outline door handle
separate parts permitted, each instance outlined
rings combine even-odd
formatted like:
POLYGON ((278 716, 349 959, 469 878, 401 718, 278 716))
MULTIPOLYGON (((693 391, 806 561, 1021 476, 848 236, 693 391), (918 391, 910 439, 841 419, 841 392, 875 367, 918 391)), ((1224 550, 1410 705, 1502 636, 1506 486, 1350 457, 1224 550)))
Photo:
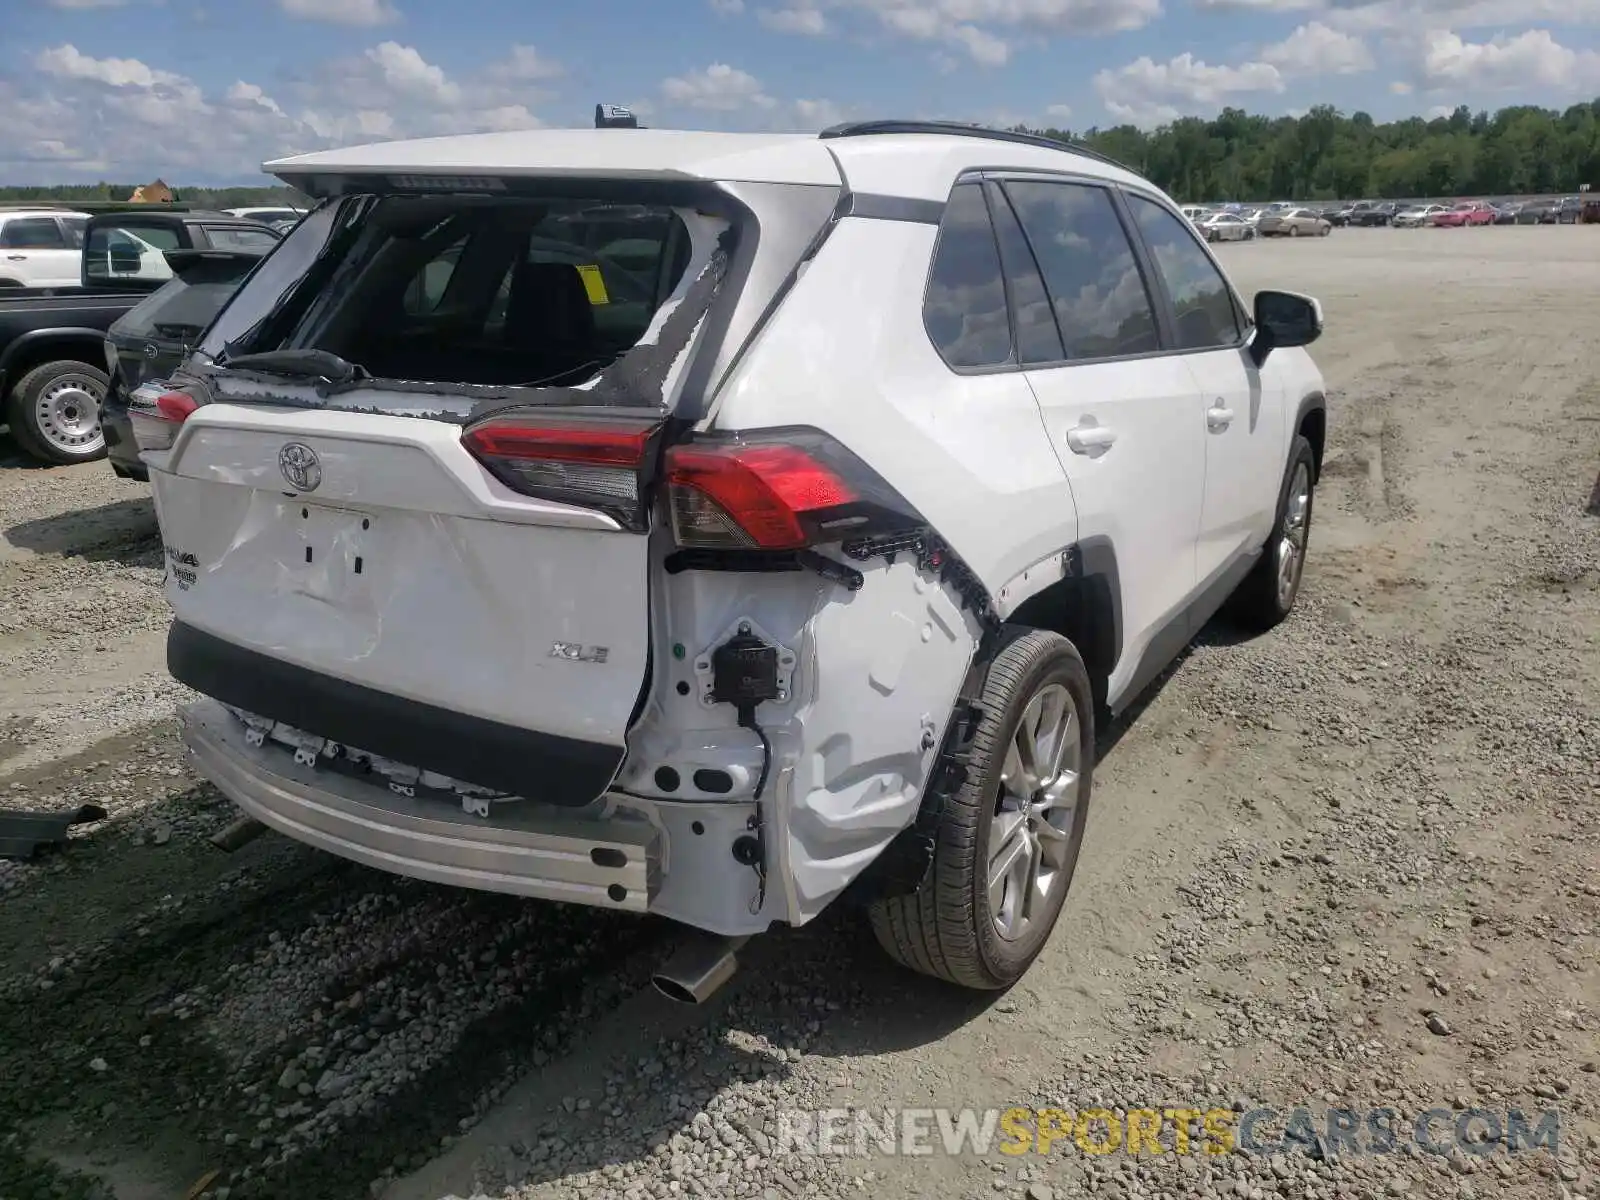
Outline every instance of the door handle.
POLYGON ((27 256, 24 254, 11 254, 7 256, 8 261, 27 261, 27 256))
POLYGON ((1109 448, 1115 441, 1117 436, 1114 430, 1103 426, 1079 426, 1068 430, 1066 440, 1069 447, 1075 453, 1088 454, 1098 449, 1109 448))
POLYGON ((1231 423, 1234 417, 1234 411, 1230 408, 1219 406, 1213 406, 1206 411, 1206 416, 1208 428, 1213 431, 1225 430, 1231 423))

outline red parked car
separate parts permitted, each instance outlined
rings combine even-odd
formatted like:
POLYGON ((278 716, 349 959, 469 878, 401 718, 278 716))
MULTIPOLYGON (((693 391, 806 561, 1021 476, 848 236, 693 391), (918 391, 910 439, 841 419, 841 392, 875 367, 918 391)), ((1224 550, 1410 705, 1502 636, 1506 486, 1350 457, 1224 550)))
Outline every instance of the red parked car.
POLYGON ((1480 202, 1470 201, 1456 204, 1448 210, 1435 215, 1432 224, 1441 227, 1452 227, 1493 224, 1496 214, 1494 209, 1480 202))

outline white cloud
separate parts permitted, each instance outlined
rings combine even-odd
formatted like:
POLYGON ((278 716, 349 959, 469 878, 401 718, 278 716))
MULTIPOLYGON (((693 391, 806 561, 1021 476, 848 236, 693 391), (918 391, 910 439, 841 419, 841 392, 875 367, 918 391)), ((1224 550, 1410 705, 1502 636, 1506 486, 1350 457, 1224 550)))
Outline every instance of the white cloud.
POLYGON ((793 103, 797 119, 801 128, 807 131, 818 130, 840 123, 848 119, 848 109, 834 101, 825 99, 796 99, 793 103))
POLYGON ((668 102, 688 108, 711 111, 733 111, 752 106, 771 109, 776 104, 776 100, 764 93, 758 80, 746 72, 724 63, 715 63, 705 69, 666 79, 661 83, 661 92, 668 102))
POLYGON ((99 59, 84 55, 69 43, 43 50, 35 58, 35 67, 44 73, 66 79, 89 80, 112 87, 127 87, 152 88, 184 83, 182 77, 170 72, 154 70, 140 60, 111 58, 99 59))
POLYGON ((128 0, 48 0, 49 7, 65 10, 86 10, 121 7, 128 3, 128 0))
POLYGON ((491 73, 496 77, 510 80, 539 81, 554 79, 564 74, 564 68, 562 64, 540 53, 534 45, 512 44, 506 59, 490 68, 491 73))
POLYGON ((398 20, 400 13, 386 0, 278 0, 279 7, 286 14, 295 17, 360 27, 372 27, 398 20))
POLYGON ((1277 93, 1284 91, 1284 80, 1278 69, 1269 63, 1254 61, 1235 66, 1212 66, 1186 52, 1158 65, 1146 55, 1116 70, 1104 69, 1095 74, 1093 84, 1108 112, 1117 120, 1147 126, 1169 122, 1180 116, 1213 111, 1245 94, 1266 92, 1277 93))
POLYGON ((132 58, 94 58, 68 42, 36 53, 29 70, 0 80, 0 175, 38 179, 47 163, 51 179, 88 178, 142 179, 157 174, 176 182, 215 182, 255 177, 263 160, 338 144, 431 134, 533 128, 542 124, 533 106, 543 95, 534 84, 559 74, 561 66, 526 46, 511 46, 504 57, 456 80, 414 48, 387 40, 357 54, 312 65, 301 78, 269 93, 260 84, 240 78, 209 93, 185 75, 132 58))
POLYGON ((1050 104, 1045 110, 1045 115, 1053 121, 1066 121, 1071 117, 1072 109, 1068 104, 1050 104))
POLYGON ((366 51, 365 56, 379 71, 384 82, 397 93, 432 101, 448 106, 454 106, 460 99, 460 87, 448 79, 441 68, 427 62, 415 48, 390 41, 386 41, 366 51))
POLYGON ((1390 83, 1389 89, 1392 94, 1404 96, 1412 93, 1413 87, 1410 83, 1403 81, 1395 81, 1390 83))
POLYGON ((760 9, 757 13, 758 20, 766 27, 776 32, 820 37, 829 31, 825 14, 819 9, 808 7, 790 7, 778 9, 760 9))
MULTIPOLYGON (((824 15, 823 8, 835 14, 854 13, 891 37, 942 43, 964 51, 968 59, 981 65, 996 66, 1007 64, 1018 42, 1056 35, 1099 34, 1139 29, 1162 15, 1162 0, 802 0, 784 9, 758 9, 757 18, 770 27, 786 32, 819 34, 832 27, 833 19, 824 15)), ((709 0, 713 9, 726 15, 744 11, 744 0, 709 0)), ((1269 3, 1275 0, 1244 0, 1269 3)))
POLYGON ((1353 74, 1371 70, 1375 64, 1370 50, 1360 38, 1333 29, 1319 21, 1312 21, 1297 28, 1283 41, 1264 48, 1260 54, 1260 59, 1289 75, 1353 74))
POLYGON ((1429 90, 1451 89, 1460 93, 1536 89, 1569 93, 1592 93, 1600 87, 1600 53, 1591 50, 1577 51, 1557 43, 1547 29, 1530 29, 1512 38, 1499 35, 1484 44, 1467 42, 1454 32, 1434 31, 1427 34, 1418 68, 1419 81, 1429 90))
POLYGON ((1006 41, 974 25, 956 25, 948 31, 952 39, 964 47, 975 62, 987 66, 1002 66, 1009 60, 1010 46, 1006 41))
POLYGON ((1571 24, 1600 24, 1600 0, 1469 0, 1192 0, 1199 9, 1282 14, 1317 14, 1326 25, 1347 33, 1389 33, 1406 37, 1431 28, 1463 29, 1525 27, 1536 23, 1571 24))

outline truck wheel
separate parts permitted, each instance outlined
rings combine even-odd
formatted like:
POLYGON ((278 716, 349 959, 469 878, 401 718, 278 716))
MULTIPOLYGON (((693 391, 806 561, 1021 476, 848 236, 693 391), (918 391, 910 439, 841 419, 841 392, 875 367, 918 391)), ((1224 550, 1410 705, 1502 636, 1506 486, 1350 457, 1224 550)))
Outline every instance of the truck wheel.
POLYGON ((24 375, 12 390, 5 414, 14 438, 25 452, 38 459, 55 464, 69 464, 102 458, 106 450, 100 423, 100 409, 109 382, 105 372, 80 361, 63 360, 42 364, 24 375))
POLYGON ((1260 559, 1229 600, 1232 613, 1242 624, 1262 633, 1284 620, 1294 608, 1302 578, 1312 517, 1316 471, 1314 453, 1307 439, 1298 435, 1294 440, 1277 507, 1277 517, 1260 559))
POLYGON ((966 782, 945 801, 929 873, 915 893, 876 901, 869 914, 875 935, 889 955, 911 969, 975 990, 1001 990, 1019 979, 1042 950, 1059 915, 1075 869, 1087 822, 1094 758, 1092 691, 1083 661, 1070 641, 1049 631, 1017 631, 988 665, 981 700, 982 716, 971 745, 966 782))

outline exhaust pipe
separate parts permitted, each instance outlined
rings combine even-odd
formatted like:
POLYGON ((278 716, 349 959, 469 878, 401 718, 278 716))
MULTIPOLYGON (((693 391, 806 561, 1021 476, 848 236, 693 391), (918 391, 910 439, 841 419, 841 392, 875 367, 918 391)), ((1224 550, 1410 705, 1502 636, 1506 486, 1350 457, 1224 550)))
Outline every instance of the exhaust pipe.
POLYGON ((670 999, 682 1003, 703 1004, 732 977, 737 969, 736 954, 748 939, 748 935, 736 937, 721 937, 696 931, 652 977, 651 981, 657 990, 670 999))
POLYGON ((240 816, 227 826, 212 836, 210 840, 211 844, 228 853, 234 852, 267 831, 267 826, 248 816, 240 816))

